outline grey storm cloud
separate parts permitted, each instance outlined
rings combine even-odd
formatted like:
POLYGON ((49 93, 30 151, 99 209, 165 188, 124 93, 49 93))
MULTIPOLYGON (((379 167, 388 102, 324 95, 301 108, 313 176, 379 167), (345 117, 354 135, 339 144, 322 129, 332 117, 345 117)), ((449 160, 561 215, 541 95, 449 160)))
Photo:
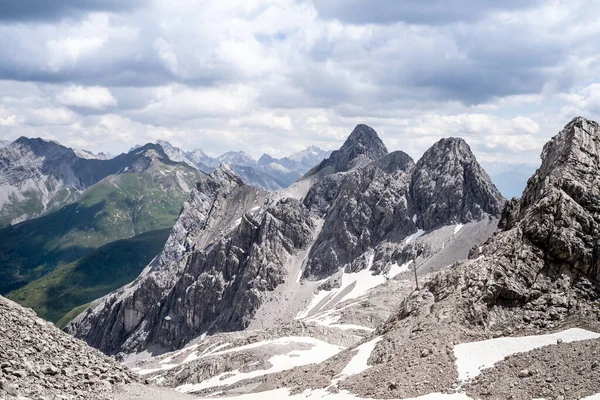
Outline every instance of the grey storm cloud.
POLYGON ((538 149, 537 133, 526 130, 533 120, 557 129, 558 123, 543 122, 541 99, 550 98, 553 117, 560 119, 600 109, 597 80, 600 70, 597 21, 598 6, 585 1, 487 0, 428 1, 406 0, 270 0, 246 2, 239 0, 178 1, 156 0, 0 0, 0 137, 53 134, 56 139, 76 140, 85 131, 87 141, 103 146, 110 134, 115 144, 126 150, 135 141, 179 138, 183 143, 220 138, 230 150, 254 137, 263 152, 280 142, 278 134, 301 137, 293 145, 317 143, 328 134, 324 147, 333 148, 356 123, 368 121, 402 146, 411 146, 416 153, 440 135, 462 134, 470 128, 490 140, 482 151, 521 156, 514 148, 538 149), (504 132, 511 132, 511 140, 498 139, 504 132), (483 118, 478 114, 498 113, 496 118, 483 118), (519 132, 527 132, 525 147, 519 132), (106 95, 104 101, 95 97, 97 93, 106 95), (448 122, 447 115, 459 115, 448 122))
POLYGON ((504 1, 490 0, 458 0, 454 1, 436 0, 429 1, 411 0, 314 0, 314 4, 321 17, 354 24, 386 24, 400 22, 429 25, 445 24, 450 22, 463 21, 470 22, 478 20, 490 12, 501 10, 520 9, 530 7, 540 3, 540 0, 508 0, 504 1))
POLYGON ((147 3, 147 0, 2 0, 0 3, 0 22, 52 21, 67 18, 76 18, 88 12, 100 11, 111 12, 125 11, 134 9, 147 3))

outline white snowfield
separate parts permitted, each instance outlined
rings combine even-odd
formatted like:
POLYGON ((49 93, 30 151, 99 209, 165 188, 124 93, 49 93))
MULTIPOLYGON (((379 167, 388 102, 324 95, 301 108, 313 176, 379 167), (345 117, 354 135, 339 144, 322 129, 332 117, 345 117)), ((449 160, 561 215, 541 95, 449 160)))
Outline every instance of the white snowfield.
POLYGON ((341 286, 328 291, 323 290, 317 293, 305 311, 299 313, 296 319, 303 319, 310 315, 320 311, 332 308, 341 303, 347 300, 359 298, 375 287, 384 283, 388 278, 384 275, 374 275, 368 268, 355 273, 343 273, 342 278, 341 286))
POLYGON ((397 262, 392 264, 388 273, 387 276, 391 279, 402 273, 407 272, 409 269, 409 265, 413 262, 412 260, 399 266, 398 266, 397 262))
POLYGON ((368 360, 376 345, 381 339, 381 337, 378 337, 368 342, 364 343, 360 345, 356 348, 356 353, 346 366, 342 371, 338 380, 347 377, 358 374, 372 367, 368 364, 368 360))
POLYGON ((268 340, 218 352, 214 352, 209 355, 216 356, 228 353, 241 351, 268 345, 273 345, 287 347, 294 343, 299 344, 308 344, 312 346, 306 350, 293 350, 287 353, 275 355, 268 360, 271 368, 265 369, 259 369, 244 373, 238 370, 223 373, 196 384, 188 384, 177 387, 176 390, 186 393, 194 392, 213 387, 231 385, 237 382, 244 380, 284 371, 308 364, 320 363, 342 351, 343 347, 333 345, 323 341, 309 337, 287 337, 274 340, 268 340))
POLYGON ((425 231, 421 229, 417 229, 419 230, 415 233, 409 236, 405 239, 405 243, 408 244, 412 241, 420 237, 424 234, 425 234, 425 231))
MULTIPOLYGON (((480 374, 481 369, 491 367, 499 361, 510 355, 533 350, 537 348, 549 345, 556 345, 559 338, 565 343, 600 338, 600 334, 582 329, 573 328, 558 333, 543 335, 498 338, 483 341, 459 344, 454 347, 454 353, 456 357, 456 365, 460 381, 471 379, 480 374)), ((224 400, 269 400, 290 399, 294 400, 311 399, 350 400, 368 400, 345 391, 337 393, 331 393, 327 389, 307 390, 299 394, 291 395, 289 389, 283 388, 269 391, 232 397, 219 397, 224 400)), ((356 348, 356 353, 338 376, 332 381, 332 385, 348 377, 362 372, 370 368, 368 360, 374 348, 382 338, 378 337, 362 344, 356 348)), ((260 376, 254 373, 242 374, 235 371, 232 377, 221 380, 222 376, 215 377, 198 385, 186 385, 177 389, 184 391, 190 387, 188 391, 199 390, 206 387, 212 387, 217 382, 228 384, 247 378, 247 375, 260 376)), ((446 394, 440 393, 431 393, 420 397, 400 400, 475 400, 463 393, 446 394)), ((289 356, 292 352, 287 355, 273 357, 270 361, 274 366, 266 371, 281 370, 281 365, 290 365, 294 363, 289 356)), ((303 361, 313 357, 309 353, 320 350, 316 347, 308 351, 303 361)), ((600 400, 600 394, 587 397, 581 400, 600 400)))
POLYGON ((471 379, 479 375, 482 369, 491 367, 496 363, 513 354, 527 352, 545 346, 552 345, 556 345, 559 339, 566 343, 585 340, 600 338, 600 334, 582 329, 577 328, 573 328, 561 332, 550 334, 519 337, 505 337, 476 342, 465 343, 454 346, 454 354, 456 358, 456 366, 460 382, 471 379))
MULTIPOLYGON (((289 389, 282 388, 274 390, 251 394, 242 395, 234 397, 219 397, 220 400, 279 400, 283 399, 298 400, 302 400, 306 399, 313 400, 319 399, 336 400, 374 400, 356 396, 344 390, 337 393, 328 392, 327 389, 308 390, 299 394, 291 395, 289 389)), ((449 394, 432 393, 423 396, 402 400, 474 400, 462 393, 449 394)), ((200 400, 209 400, 207 399, 197 399, 200 400)))
POLYGON ((465 226, 462 224, 458 224, 455 226, 454 233, 455 234, 456 234, 465 226))

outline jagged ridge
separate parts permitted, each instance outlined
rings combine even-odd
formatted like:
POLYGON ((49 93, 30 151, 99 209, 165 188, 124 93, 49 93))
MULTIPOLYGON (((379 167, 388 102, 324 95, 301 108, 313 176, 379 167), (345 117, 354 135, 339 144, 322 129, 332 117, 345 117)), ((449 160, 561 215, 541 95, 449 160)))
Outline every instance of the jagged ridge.
MULTIPOLYGON (((410 192, 417 184, 411 185, 415 162, 403 152, 388 153, 373 129, 360 124, 340 149, 323 162, 309 179, 317 181, 302 201, 274 196, 259 210, 245 214, 236 214, 240 219, 234 223, 228 204, 218 208, 204 206, 214 197, 233 205, 232 193, 239 193, 236 204, 248 195, 229 172, 221 169, 222 179, 214 176, 195 192, 180 217, 181 224, 193 225, 190 230, 175 228, 162 256, 133 286, 109 296, 99 305, 91 309, 66 329, 108 353, 142 350, 153 344, 168 349, 177 348, 201 333, 246 328, 259 308, 279 285, 292 279, 290 261, 294 255, 312 245, 304 267, 304 277, 328 277, 344 269, 350 272, 372 267, 382 273, 391 261, 411 257, 404 253, 415 250, 403 240, 421 227, 414 213, 415 207, 410 192), (206 215, 220 216, 228 221, 219 230, 206 231, 204 224, 191 221, 206 221, 206 215), (162 268, 165 257, 172 261, 170 268, 162 268), (178 257, 166 257, 176 246, 178 257), (240 188, 232 191, 224 188, 223 182, 232 182, 224 187, 240 188), (368 253, 374 253, 372 266, 368 260, 368 253), (109 331, 103 326, 117 326, 109 331), (195 198, 206 198, 198 204, 195 198), (314 232, 321 223, 323 228, 314 232)), ((449 155, 444 161, 456 168, 472 169, 455 185, 460 189, 460 207, 453 208, 444 215, 437 213, 434 225, 474 221, 480 218, 497 217, 504 201, 485 175, 476 175, 480 171, 471 153, 447 151, 449 155), (472 192, 485 194, 472 197, 472 192), (481 198, 489 204, 480 204, 481 198)), ((448 177, 438 171, 446 166, 425 164, 417 171, 427 171, 434 188, 448 177)), ((435 191, 426 200, 431 203, 443 201, 435 191)), ((242 211, 248 211, 246 199, 242 211)), ((428 209, 429 203, 418 207, 428 209)))

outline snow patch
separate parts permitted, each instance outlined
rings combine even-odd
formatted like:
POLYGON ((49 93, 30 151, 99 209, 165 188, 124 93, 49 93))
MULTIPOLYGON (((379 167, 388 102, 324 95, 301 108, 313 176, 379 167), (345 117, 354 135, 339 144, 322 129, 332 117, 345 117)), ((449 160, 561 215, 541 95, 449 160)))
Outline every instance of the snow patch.
MULTIPOLYGON (((220 374, 197 384, 187 384, 177 387, 176 390, 186 393, 195 392, 208 388, 226 385, 231 385, 237 382, 244 380, 288 370, 301 366, 316 363, 320 363, 340 352, 343 348, 309 337, 291 337, 255 343, 254 345, 263 346, 267 344, 273 345, 288 346, 293 342, 300 343, 307 343, 312 345, 310 349, 306 350, 294 350, 287 353, 273 356, 267 361, 271 368, 265 369, 260 369, 248 372, 242 372, 239 370, 232 371, 220 374)), ((243 346, 236 349, 248 348, 248 346, 243 346)), ((213 353, 213 355, 224 354, 223 353, 213 353)))
POLYGON ((421 229, 417 229, 419 230, 415 233, 409 236, 405 239, 405 243, 408 244, 413 240, 417 239, 425 233, 425 231, 421 229))
POLYGON ((385 283, 387 277, 384 275, 373 275, 369 269, 364 269, 355 273, 348 273, 344 272, 342 276, 341 288, 335 288, 329 291, 320 291, 313 299, 305 311, 299 313, 296 319, 300 319, 305 318, 312 313, 317 312, 323 309, 330 308, 347 300, 358 298, 362 296, 375 287, 385 283))
POLYGON ((400 274, 408 271, 409 270, 409 266, 412 262, 412 260, 405 263, 400 266, 399 267, 397 263, 392 264, 389 271, 387 275, 387 277, 391 279, 400 274))
MULTIPOLYGON (((232 397, 219 397, 220 400, 279 400, 283 399, 296 400, 311 399, 346 400, 374 400, 357 396, 343 389, 337 393, 332 393, 325 389, 308 390, 298 394, 292 395, 289 389, 282 388, 263 392, 248 394, 232 397)), ((415 398, 405 399, 403 400, 473 400, 472 398, 462 393, 447 394, 439 393, 432 393, 415 398)))
POLYGON ((455 236, 464 226, 463 224, 458 224, 455 227, 454 232, 455 236))
POLYGON ((573 328, 561 332, 550 334, 519 337, 505 337, 476 342, 465 343, 454 346, 454 354, 456 358, 456 366, 459 378, 462 381, 473 378, 480 374, 482 369, 491 367, 496 363, 513 354, 530 351, 543 346, 552 345, 556 345, 559 338, 566 343, 599 338, 600 334, 593 332, 577 328, 573 328))
POLYGON ((372 367, 368 364, 368 360, 377 343, 382 340, 380 336, 368 342, 364 343, 360 345, 356 348, 357 352, 340 373, 342 379, 346 377, 358 374, 372 367))

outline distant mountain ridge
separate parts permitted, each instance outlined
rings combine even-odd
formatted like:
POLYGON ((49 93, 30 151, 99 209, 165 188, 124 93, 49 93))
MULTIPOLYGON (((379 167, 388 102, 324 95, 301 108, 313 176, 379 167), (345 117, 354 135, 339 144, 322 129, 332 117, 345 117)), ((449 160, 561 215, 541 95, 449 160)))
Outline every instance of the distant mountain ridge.
POLYGON ((110 175, 125 173, 138 173, 148 169, 154 158, 166 164, 175 164, 164 152, 161 146, 154 144, 148 144, 128 153, 122 154, 111 159, 82 158, 72 149, 54 142, 38 138, 33 139, 21 137, 4 148, 0 148, 0 227, 16 223, 50 212, 74 201, 88 188, 110 175))
POLYGON ((33 203, 41 212, 28 214, 25 221, 0 228, 0 294, 6 295, 36 310, 43 317, 55 321, 72 308, 88 302, 122 284, 124 273, 126 281, 136 276, 147 262, 161 249, 169 229, 174 225, 183 204, 196 184, 207 177, 204 173, 183 163, 172 161, 158 144, 149 144, 109 160, 79 158, 73 150, 53 142, 22 138, 0 151, 4 168, 0 176, 4 183, 0 187, 12 194, 10 205, 31 207, 32 198, 50 201, 33 203), (135 237, 140 240, 132 240, 110 248, 119 250, 123 260, 104 258, 103 262, 87 257, 100 247, 119 240, 127 240, 135 237), (100 266, 107 275, 101 287, 91 289, 102 280, 87 279, 100 266), (62 192, 70 193, 57 200, 49 195, 62 192), (126 262, 131 266, 127 276, 124 266, 126 262), (144 249, 131 254, 131 249, 136 247, 144 249), (15 202, 19 197, 24 198, 24 203, 15 202))
POLYGON ((200 149, 187 152, 164 140, 158 140, 157 144, 161 145, 166 153, 172 160, 186 163, 204 172, 209 173, 219 166, 224 163, 228 164, 235 173, 239 175, 245 183, 270 191, 286 188, 292 184, 313 167, 329 156, 330 152, 322 150, 316 146, 311 146, 306 149, 282 158, 275 158, 265 154, 257 161, 250 155, 243 151, 229 151, 215 158, 210 157, 200 149))

